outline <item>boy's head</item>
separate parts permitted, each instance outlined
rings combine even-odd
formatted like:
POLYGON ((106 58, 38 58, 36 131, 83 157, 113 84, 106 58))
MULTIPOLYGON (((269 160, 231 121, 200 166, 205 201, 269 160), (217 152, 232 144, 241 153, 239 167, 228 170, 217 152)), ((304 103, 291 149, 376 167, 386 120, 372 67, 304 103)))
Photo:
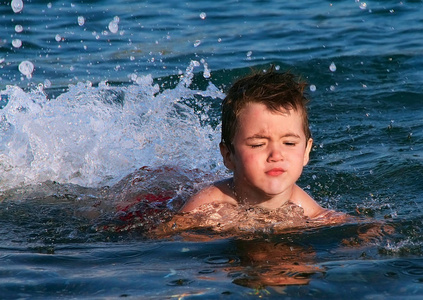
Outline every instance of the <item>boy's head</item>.
POLYGON ((273 67, 265 73, 258 73, 250 75, 239 80, 230 88, 222 104, 222 141, 231 152, 235 152, 232 144, 237 128, 239 115, 242 110, 247 104, 254 103, 264 104, 271 112, 284 112, 292 110, 302 113, 302 126, 307 140, 311 139, 311 133, 309 128, 308 115, 306 105, 308 101, 304 94, 306 83, 302 82, 289 72, 283 73, 276 72, 273 67))

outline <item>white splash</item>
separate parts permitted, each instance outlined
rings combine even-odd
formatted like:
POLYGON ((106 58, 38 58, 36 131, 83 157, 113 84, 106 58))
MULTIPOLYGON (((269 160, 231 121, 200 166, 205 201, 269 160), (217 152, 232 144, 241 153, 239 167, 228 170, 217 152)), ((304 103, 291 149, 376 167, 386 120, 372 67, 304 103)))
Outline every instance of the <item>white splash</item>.
MULTIPOLYGON (((208 119, 207 112, 214 101, 220 102, 225 95, 210 82, 206 90, 194 90, 190 88, 195 68, 201 66, 200 62, 192 61, 175 88, 162 90, 153 80, 152 76, 132 76, 134 83, 128 86, 114 87, 105 82, 100 83, 97 87, 88 82, 70 86, 68 91, 60 95, 55 99, 48 99, 41 84, 32 91, 27 92, 16 86, 9 86, 0 93, 9 102, 0 111, 0 191, 24 185, 35 184, 50 180, 62 183, 71 183, 91 187, 95 187, 114 184, 128 174, 143 166, 159 167, 165 165, 176 165, 189 169, 199 169, 210 173, 225 172, 218 150, 220 127, 214 128, 203 120, 208 119)), ((20 71, 27 76, 34 70, 31 62, 21 62, 20 71)), ((44 86, 52 85, 49 80, 44 86)))

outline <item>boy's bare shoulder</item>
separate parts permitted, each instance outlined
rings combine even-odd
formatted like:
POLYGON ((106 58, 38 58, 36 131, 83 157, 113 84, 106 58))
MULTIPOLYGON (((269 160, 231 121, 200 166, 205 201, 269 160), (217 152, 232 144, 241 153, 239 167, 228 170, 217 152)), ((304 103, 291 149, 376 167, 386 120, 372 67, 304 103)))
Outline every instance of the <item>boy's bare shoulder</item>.
POLYGON ((327 211, 325 210, 327 209, 322 208, 314 199, 309 196, 306 192, 296 185, 294 187, 293 195, 290 201, 295 204, 303 208, 304 212, 304 215, 308 217, 313 218, 322 214, 327 211))
POLYGON ((224 203, 231 203, 229 204, 238 205, 235 199, 233 196, 233 192, 231 188, 231 183, 232 179, 228 179, 221 181, 217 182, 201 190, 190 198, 184 205, 180 211, 181 212, 186 212, 191 211, 196 208, 204 204, 213 202, 224 203))

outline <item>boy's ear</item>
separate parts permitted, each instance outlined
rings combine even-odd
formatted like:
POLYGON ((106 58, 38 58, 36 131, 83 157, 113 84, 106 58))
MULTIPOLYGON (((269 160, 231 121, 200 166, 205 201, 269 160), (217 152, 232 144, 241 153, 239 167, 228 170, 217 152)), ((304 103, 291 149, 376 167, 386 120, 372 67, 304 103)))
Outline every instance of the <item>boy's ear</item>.
POLYGON ((224 164, 229 170, 233 170, 234 169, 234 165, 232 161, 232 152, 230 151, 225 143, 221 142, 219 145, 220 149, 220 152, 222 156, 224 164))
POLYGON ((304 155, 304 157, 303 166, 307 165, 309 161, 309 155, 311 151, 313 143, 313 139, 311 137, 307 142, 306 149, 304 155))

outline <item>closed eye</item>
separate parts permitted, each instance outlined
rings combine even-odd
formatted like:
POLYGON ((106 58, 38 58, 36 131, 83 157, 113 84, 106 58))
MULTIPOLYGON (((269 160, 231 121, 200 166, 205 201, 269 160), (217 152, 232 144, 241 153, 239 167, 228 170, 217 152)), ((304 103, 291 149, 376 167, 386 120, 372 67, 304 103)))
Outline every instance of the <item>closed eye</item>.
POLYGON ((264 146, 264 144, 253 144, 255 145, 250 145, 251 148, 258 148, 264 146))

